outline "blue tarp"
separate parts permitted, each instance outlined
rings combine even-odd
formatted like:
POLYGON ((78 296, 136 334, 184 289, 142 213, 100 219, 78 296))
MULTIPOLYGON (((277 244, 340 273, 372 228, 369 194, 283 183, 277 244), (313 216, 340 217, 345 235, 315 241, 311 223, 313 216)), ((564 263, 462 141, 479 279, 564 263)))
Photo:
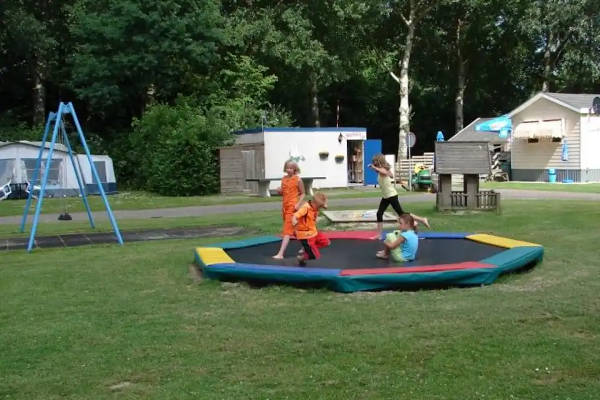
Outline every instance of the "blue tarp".
POLYGON ((568 161, 568 146, 567 139, 563 139, 562 146, 562 155, 561 157, 562 161, 568 161))
POLYGON ((499 132, 499 137, 506 138, 512 129, 512 121, 508 115, 504 115, 496 118, 494 118, 476 125, 475 128, 476 131, 486 131, 499 132))

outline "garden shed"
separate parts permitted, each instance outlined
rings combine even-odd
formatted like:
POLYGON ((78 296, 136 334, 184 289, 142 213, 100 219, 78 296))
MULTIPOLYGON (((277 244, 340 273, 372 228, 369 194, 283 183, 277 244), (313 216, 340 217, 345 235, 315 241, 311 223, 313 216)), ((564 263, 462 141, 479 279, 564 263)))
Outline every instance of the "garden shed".
POLYGON ((511 159, 512 179, 520 181, 548 181, 551 173, 557 181, 578 182, 600 181, 600 111, 593 108, 594 99, 598 98, 595 103, 600 103, 600 94, 572 94, 540 92, 508 114, 512 118, 511 159))
MULTIPOLYGON (((20 142, 0 142, 0 186, 10 182, 13 193, 12 197, 21 197, 25 195, 25 188, 32 178, 40 148, 41 142, 18 141, 20 142)), ((54 150, 46 189, 49 196, 75 196, 79 194, 79 190, 76 178, 67 148, 62 144, 56 142, 54 150)), ((97 170, 104 189, 108 193, 116 193, 116 182, 112 159, 106 155, 92 155, 92 159, 97 170)), ((87 194, 98 194, 98 188, 94 181, 89 164, 85 154, 74 154, 75 163, 81 176, 87 194)), ((43 172, 46 164, 50 143, 46 143, 45 149, 42 156, 42 166, 41 171, 43 172)))
POLYGON ((381 140, 367 140, 367 128, 357 127, 329 127, 301 128, 281 127, 279 128, 262 128, 240 131, 235 134, 235 144, 219 149, 221 193, 258 192, 260 180, 267 185, 267 189, 275 189, 280 185, 279 181, 284 174, 283 169, 284 162, 291 159, 297 162, 301 170, 301 177, 315 177, 315 186, 322 188, 345 187, 351 184, 376 184, 376 174, 366 167, 374 154, 381 152, 381 140))

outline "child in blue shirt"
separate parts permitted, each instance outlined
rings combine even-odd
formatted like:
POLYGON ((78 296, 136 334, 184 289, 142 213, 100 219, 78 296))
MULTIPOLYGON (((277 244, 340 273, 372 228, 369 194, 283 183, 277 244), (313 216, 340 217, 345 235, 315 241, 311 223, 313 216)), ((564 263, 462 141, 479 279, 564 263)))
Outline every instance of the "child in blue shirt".
POLYGON ((394 262, 400 262, 411 261, 415 259, 418 248, 418 237, 415 231, 415 223, 412 215, 404 213, 400 215, 398 219, 399 228, 400 229, 387 234, 384 243, 385 248, 382 250, 376 253, 376 257, 383 259, 387 259, 391 256, 394 262))

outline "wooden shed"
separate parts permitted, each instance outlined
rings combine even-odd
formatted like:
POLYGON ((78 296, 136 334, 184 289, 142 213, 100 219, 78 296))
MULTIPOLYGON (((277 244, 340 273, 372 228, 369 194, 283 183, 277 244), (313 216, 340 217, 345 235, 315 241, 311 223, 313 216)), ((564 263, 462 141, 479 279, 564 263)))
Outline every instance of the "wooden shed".
POLYGON ((435 142, 435 171, 438 175, 438 188, 436 202, 438 210, 453 210, 462 209, 481 210, 496 209, 499 205, 499 194, 493 191, 479 191, 479 176, 490 174, 490 153, 489 142, 478 142, 435 142), (452 191, 452 174, 463 174, 463 191, 452 191))

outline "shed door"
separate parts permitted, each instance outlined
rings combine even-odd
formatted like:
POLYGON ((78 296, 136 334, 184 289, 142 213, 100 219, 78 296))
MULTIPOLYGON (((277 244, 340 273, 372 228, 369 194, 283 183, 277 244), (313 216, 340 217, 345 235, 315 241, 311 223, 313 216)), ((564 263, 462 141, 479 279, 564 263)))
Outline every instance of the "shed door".
MULTIPOLYGON (((382 152, 382 141, 379 139, 371 139, 369 140, 365 140, 364 145, 364 165, 366 166, 370 164, 374 155, 382 152)), ((365 185, 377 185, 377 173, 373 169, 365 167, 364 182, 365 185)))
POLYGON ((258 190, 258 186, 256 182, 247 182, 246 179, 255 179, 259 177, 257 172, 256 155, 255 150, 242 150, 242 171, 243 185, 244 191, 257 192, 258 190))

